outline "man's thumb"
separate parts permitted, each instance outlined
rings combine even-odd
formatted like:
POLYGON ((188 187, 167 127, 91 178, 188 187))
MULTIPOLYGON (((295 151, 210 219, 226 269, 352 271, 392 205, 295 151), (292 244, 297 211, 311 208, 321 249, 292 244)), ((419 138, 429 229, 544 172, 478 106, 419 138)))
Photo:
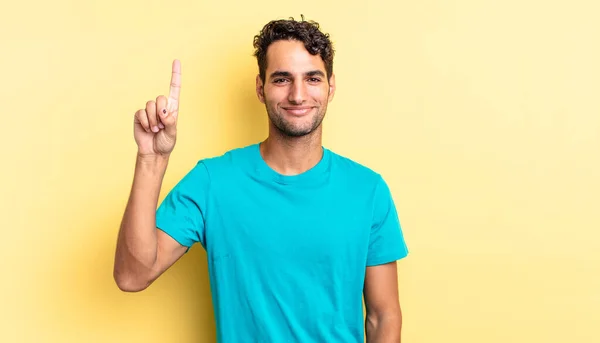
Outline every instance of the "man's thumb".
POLYGON ((166 133, 170 136, 174 137, 176 133, 176 125, 177 123, 176 112, 170 112, 165 109, 163 109, 160 114, 160 119, 161 121, 165 127, 164 129, 166 133))

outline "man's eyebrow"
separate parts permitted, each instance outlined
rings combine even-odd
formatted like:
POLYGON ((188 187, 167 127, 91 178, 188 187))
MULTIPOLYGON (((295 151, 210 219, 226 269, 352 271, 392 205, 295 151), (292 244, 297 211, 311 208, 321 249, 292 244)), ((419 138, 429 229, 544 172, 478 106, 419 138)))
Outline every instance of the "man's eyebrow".
POLYGON ((310 71, 305 74, 310 77, 314 76, 318 76, 325 77, 325 74, 320 70, 313 70, 315 71, 310 71))
MULTIPOLYGON (((289 72, 285 71, 276 71, 272 73, 271 73, 269 77, 270 79, 278 77, 284 77, 291 78, 292 76, 293 75, 289 72)), ((325 77, 325 73, 323 71, 319 70, 311 70, 313 71, 306 72, 305 75, 309 77, 318 76, 325 77)))
POLYGON ((270 77, 271 79, 277 77, 290 77, 292 76, 291 73, 284 71, 276 71, 272 73, 271 72, 270 77))

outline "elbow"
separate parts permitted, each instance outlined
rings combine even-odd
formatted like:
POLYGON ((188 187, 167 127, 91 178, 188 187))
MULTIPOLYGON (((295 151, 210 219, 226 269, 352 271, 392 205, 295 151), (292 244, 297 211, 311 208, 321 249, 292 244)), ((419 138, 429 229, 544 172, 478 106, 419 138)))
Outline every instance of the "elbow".
POLYGON ((385 313, 367 313, 366 320, 366 327, 367 335, 370 339, 366 342, 379 341, 399 342, 400 340, 402 328, 402 315, 400 311, 392 311, 385 313))
POLYGON ((380 313, 367 312, 366 319, 368 323, 372 326, 379 326, 383 324, 388 325, 402 327, 402 315, 401 311, 388 311, 390 312, 380 313))
POLYGON ((149 283, 134 276, 119 272, 119 270, 115 269, 113 276, 115 282, 117 286, 121 291, 130 293, 139 292, 144 290, 149 287, 149 283))
POLYGON ((146 289, 148 287, 146 286, 145 286, 130 282, 117 281, 116 283, 118 288, 123 292, 131 293, 140 292, 146 289))

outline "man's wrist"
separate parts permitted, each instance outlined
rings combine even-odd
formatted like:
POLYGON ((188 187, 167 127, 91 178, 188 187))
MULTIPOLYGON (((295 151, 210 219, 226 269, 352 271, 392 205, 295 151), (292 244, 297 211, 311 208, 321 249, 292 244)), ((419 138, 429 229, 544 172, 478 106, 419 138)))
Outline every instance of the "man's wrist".
POLYGON ((144 170, 153 172, 157 172, 161 174, 166 170, 169 160, 170 154, 142 154, 138 153, 136 160, 136 166, 144 170))
POLYGON ((145 154, 138 152, 137 155, 137 160, 139 163, 148 164, 159 164, 163 163, 168 162, 170 155, 171 154, 145 154))

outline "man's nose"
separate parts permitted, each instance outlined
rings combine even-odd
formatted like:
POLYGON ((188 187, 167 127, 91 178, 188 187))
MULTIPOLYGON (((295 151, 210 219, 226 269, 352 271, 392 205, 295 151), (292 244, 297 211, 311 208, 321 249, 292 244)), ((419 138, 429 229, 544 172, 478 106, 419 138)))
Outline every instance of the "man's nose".
POLYGON ((291 87, 290 90, 288 97, 288 101, 291 103, 298 104, 302 104, 306 99, 306 92, 305 85, 301 82, 294 82, 291 87))

